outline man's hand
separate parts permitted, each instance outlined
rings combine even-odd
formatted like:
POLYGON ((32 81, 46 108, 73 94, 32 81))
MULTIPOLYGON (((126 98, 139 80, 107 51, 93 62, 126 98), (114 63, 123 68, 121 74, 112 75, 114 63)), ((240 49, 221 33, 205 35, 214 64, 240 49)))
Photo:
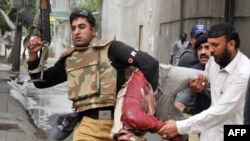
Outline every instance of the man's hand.
POLYGON ((190 79, 189 84, 190 88, 195 92, 202 92, 205 88, 208 82, 207 78, 205 77, 207 76, 202 75, 198 75, 198 76, 192 79, 190 79))
POLYGON ((158 131, 158 135, 159 134, 163 137, 161 138, 168 139, 175 137, 178 133, 176 123, 177 122, 173 120, 169 120, 167 121, 166 121, 164 126, 158 131))
POLYGON ((42 41, 40 37, 36 37, 32 39, 31 39, 28 44, 28 48, 26 49, 28 49, 29 57, 29 61, 33 61, 37 59, 38 58, 37 53, 39 51, 42 49, 43 45, 42 41))

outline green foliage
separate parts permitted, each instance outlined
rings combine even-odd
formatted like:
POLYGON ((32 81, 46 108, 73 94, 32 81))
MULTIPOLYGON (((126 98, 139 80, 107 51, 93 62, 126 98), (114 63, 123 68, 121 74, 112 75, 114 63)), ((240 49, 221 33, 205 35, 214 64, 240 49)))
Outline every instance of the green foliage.
MULTIPOLYGON (((11 0, 1 0, 0 3, 0 9, 2 9, 6 14, 7 16, 11 10, 11 0)), ((5 21, 1 14, 0 15, 0 26, 1 32, 3 35, 6 30, 10 30, 9 27, 5 21)))
POLYGON ((0 9, 1 9, 7 13, 8 14, 10 12, 11 8, 11 0, 1 0, 0 3, 0 9))
POLYGON ((92 12, 96 20, 97 24, 98 25, 100 21, 100 14, 101 0, 76 0, 75 8, 78 9, 82 9, 92 12))
POLYGON ((30 1, 27 0, 26 5, 25 6, 28 11, 33 15, 37 14, 36 13, 36 0, 28 0, 30 1))
MULTIPOLYGON (((9 17, 12 21, 13 22, 15 23, 16 19, 17 13, 16 9, 12 9, 11 4, 12 6, 12 0, 0 0, 0 9, 2 9, 9 17)), ((26 0, 25 5, 26 9, 33 15, 35 15, 36 9, 36 0, 26 0)), ((5 33, 3 32, 10 30, 7 24, 1 16, 0 14, 0 28, 3 35, 5 33)), ((25 27, 29 27, 28 26, 25 22, 24 25, 25 27)))
POLYGON ((87 10, 92 12, 96 12, 100 10, 100 0, 77 0, 76 3, 75 8, 80 9, 82 9, 87 10))

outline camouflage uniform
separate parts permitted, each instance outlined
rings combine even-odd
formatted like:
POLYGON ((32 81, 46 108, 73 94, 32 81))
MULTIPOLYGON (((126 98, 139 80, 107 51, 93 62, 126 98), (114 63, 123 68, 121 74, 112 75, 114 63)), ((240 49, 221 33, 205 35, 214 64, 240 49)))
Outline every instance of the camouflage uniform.
MULTIPOLYGON (((70 48, 64 52, 54 66, 50 67, 43 72, 43 82, 34 82, 34 85, 38 88, 47 88, 58 84, 67 81, 68 85, 68 98, 73 101, 73 106, 76 110, 76 112, 81 112, 84 116, 74 130, 73 141, 85 140, 95 140, 110 141, 110 135, 113 122, 114 107, 116 95, 118 91, 126 81, 125 71, 128 67, 133 66, 141 70, 145 76, 147 80, 152 86, 154 91, 157 87, 159 66, 159 62, 147 53, 135 49, 119 41, 98 40, 95 37, 88 46, 70 48)), ((27 62, 30 71, 39 66, 39 59, 33 61, 27 62)), ((40 73, 34 73, 30 75, 32 79, 40 78, 40 73)))
POLYGON ((116 85, 116 78, 117 74, 115 69, 109 61, 107 53, 109 47, 110 41, 108 40, 100 40, 94 39, 88 47, 84 49, 78 50, 73 51, 71 55, 66 59, 66 69, 68 81, 68 98, 74 102, 73 106, 76 110, 78 112, 84 111, 89 109, 109 106, 113 106, 115 101, 116 85))

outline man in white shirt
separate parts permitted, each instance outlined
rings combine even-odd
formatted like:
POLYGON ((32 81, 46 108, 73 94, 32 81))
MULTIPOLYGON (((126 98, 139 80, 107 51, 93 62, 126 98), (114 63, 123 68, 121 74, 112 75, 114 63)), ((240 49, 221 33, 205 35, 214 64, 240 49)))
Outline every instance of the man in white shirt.
POLYGON ((190 80, 190 86, 193 90, 197 91, 201 91, 209 84, 211 89, 211 105, 208 109, 185 120, 177 121, 172 120, 166 121, 166 124, 160 129, 159 133, 166 139, 170 138, 178 134, 200 133, 200 141, 224 141, 224 125, 231 124, 243 124, 243 116, 244 100, 246 93, 247 86, 250 73, 250 62, 248 58, 238 49, 240 46, 240 40, 237 31, 235 31, 234 27, 229 24, 225 23, 221 23, 212 26, 208 33, 208 42, 210 45, 209 49, 211 52, 211 56, 206 66, 205 72, 207 73, 207 78, 209 83, 206 82, 206 77, 200 75, 195 78, 190 80))
POLYGON ((185 40, 187 39, 187 34, 184 32, 183 31, 180 35, 180 39, 174 43, 171 49, 171 57, 170 64, 175 65, 175 66, 178 65, 181 54, 183 53, 188 46, 189 45, 189 41, 185 40))

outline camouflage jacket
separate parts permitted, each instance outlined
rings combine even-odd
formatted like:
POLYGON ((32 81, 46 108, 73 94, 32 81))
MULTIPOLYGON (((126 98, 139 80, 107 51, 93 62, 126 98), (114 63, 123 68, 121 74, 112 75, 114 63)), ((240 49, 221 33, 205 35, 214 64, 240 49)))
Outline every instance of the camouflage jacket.
POLYGON ((67 58, 65 62, 66 69, 68 82, 68 98, 74 102, 73 106, 77 112, 84 111, 88 109, 97 108, 95 107, 113 106, 115 101, 116 87, 116 78, 117 74, 115 69, 109 61, 108 56, 108 49, 110 44, 110 40, 100 40, 94 39, 89 46, 85 48, 80 50, 76 48, 67 58))

